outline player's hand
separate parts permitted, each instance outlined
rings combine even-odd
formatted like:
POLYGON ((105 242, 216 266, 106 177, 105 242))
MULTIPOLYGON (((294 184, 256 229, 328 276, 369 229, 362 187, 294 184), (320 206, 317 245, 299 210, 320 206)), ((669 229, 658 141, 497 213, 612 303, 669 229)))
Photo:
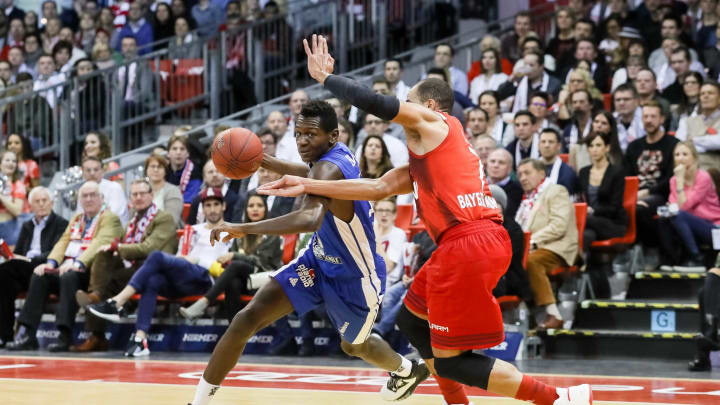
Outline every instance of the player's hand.
POLYGON ((210 242, 213 247, 216 241, 221 241, 225 243, 230 241, 235 238, 243 238, 246 234, 242 229, 243 224, 222 223, 222 224, 215 226, 211 231, 210 238, 210 242), (226 233, 228 234, 221 239, 221 233, 226 233))
POLYGON ((285 175, 281 179, 264 184, 258 187, 256 191, 260 194, 288 197, 294 197, 306 193, 305 184, 306 179, 301 177, 289 175, 285 175))
POLYGON ((320 83, 324 83, 325 79, 334 71, 334 60, 328 50, 327 40, 322 35, 313 34, 311 39, 312 50, 306 38, 303 42, 306 54, 308 57, 308 71, 311 77, 320 83))

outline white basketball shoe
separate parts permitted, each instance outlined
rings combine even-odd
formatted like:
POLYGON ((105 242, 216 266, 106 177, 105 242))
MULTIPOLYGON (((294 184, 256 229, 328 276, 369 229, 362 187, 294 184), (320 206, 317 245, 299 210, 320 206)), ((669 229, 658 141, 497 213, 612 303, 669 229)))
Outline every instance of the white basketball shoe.
POLYGON ((592 405, 593 401, 591 385, 585 384, 577 386, 574 386, 566 388, 557 388, 557 393, 560 397, 554 401, 554 405, 592 405))

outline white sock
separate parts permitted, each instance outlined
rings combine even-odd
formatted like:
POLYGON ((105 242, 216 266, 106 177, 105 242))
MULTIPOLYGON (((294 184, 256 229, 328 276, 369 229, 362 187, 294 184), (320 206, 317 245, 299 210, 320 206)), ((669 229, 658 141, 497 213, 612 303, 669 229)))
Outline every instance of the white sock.
POLYGON ((401 364, 399 368, 396 370, 392 373, 401 377, 407 377, 411 374, 412 366, 412 362, 403 356, 399 356, 401 357, 401 364))
POLYGON ((546 313, 553 316, 558 319, 561 320, 563 319, 555 302, 546 306, 546 313))
POLYGON ((197 386, 196 393, 191 405, 208 405, 220 386, 211 384, 206 381, 202 376, 201 379, 197 386))

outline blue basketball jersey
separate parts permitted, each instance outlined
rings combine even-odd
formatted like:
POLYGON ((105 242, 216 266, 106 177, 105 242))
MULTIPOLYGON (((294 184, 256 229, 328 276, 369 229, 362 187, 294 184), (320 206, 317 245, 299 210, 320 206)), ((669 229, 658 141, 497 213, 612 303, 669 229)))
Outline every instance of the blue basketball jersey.
MULTIPOLYGON (((273 273, 272 277, 280 284, 296 311, 301 315, 324 303, 330 320, 344 340, 356 345, 364 342, 371 333, 384 293, 386 273, 384 260, 376 253, 376 244, 373 226, 374 213, 368 201, 353 201, 354 215, 351 221, 347 223, 336 217, 328 210, 325 215, 320 229, 314 234, 307 248, 303 249, 293 261, 273 273)), ((360 177, 359 166, 352 154, 345 145, 338 143, 318 160, 330 162, 340 168, 346 180, 360 177)))
MULTIPOLYGON (((354 211, 354 218, 348 223, 334 216, 330 209, 326 212, 321 228, 313 235, 310 246, 322 272, 329 278, 346 278, 369 277, 377 290, 381 295, 385 277, 385 267, 381 257, 376 252, 376 244, 373 226, 374 213, 370 204, 366 201, 353 201, 354 211)), ((346 179, 355 179, 361 177, 358 163, 349 149, 343 143, 338 143, 318 160, 325 161, 335 164, 340 169, 346 179)))

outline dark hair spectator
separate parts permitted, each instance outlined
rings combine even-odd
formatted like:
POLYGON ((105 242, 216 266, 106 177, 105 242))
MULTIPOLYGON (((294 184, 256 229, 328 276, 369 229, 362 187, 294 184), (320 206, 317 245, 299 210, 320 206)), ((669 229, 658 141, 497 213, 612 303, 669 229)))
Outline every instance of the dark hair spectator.
POLYGON ((590 156, 591 164, 579 170, 579 191, 583 199, 588 205, 588 213, 583 238, 583 250, 586 255, 586 261, 595 295, 599 298, 610 298, 610 290, 607 277, 612 271, 611 265, 600 260, 591 254, 590 247, 595 240, 604 240, 624 235, 628 225, 628 217, 623 205, 624 190, 625 186, 624 171, 621 163, 612 164, 608 158, 612 147, 611 135, 607 133, 592 132, 584 141, 590 156))
MULTIPOLYGON (((387 146, 381 137, 376 135, 368 135, 365 139, 362 145, 360 159, 360 171, 362 177, 374 179, 380 177, 393 168, 387 146)), ((374 119, 380 119, 376 117, 374 119)))
POLYGON ((40 173, 38 164, 35 158, 33 150, 29 139, 19 134, 10 134, 7 139, 4 148, 15 153, 17 157, 18 169, 28 191, 34 187, 38 186, 40 182, 40 173))

